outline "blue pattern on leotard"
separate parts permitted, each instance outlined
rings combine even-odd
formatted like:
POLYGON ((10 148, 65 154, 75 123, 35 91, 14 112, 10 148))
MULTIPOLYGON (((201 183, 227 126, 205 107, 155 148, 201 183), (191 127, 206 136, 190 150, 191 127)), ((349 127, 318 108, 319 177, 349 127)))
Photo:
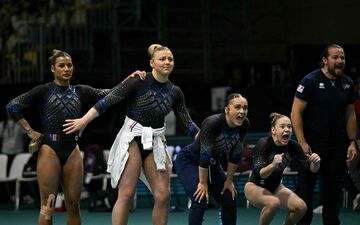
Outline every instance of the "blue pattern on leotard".
POLYGON ((126 113, 128 117, 147 127, 159 128, 164 126, 165 116, 173 110, 177 119, 181 122, 181 124, 188 134, 194 137, 199 130, 192 120, 186 108, 185 103, 184 96, 180 88, 175 85, 170 81, 163 83, 156 81, 151 73, 148 73, 145 80, 141 80, 138 77, 130 78, 121 83, 112 89, 112 91, 105 97, 98 102, 94 107, 100 114, 106 111, 110 107, 126 99, 127 99, 127 111, 126 113))

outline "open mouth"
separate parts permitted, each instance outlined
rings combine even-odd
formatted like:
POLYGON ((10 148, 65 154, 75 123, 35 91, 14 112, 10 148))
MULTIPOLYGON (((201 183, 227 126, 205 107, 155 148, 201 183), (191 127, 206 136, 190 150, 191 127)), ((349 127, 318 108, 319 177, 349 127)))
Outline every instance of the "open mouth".
POLYGON ((290 135, 288 134, 283 134, 282 136, 282 140, 287 141, 290 139, 290 135))
POLYGON ((343 70, 344 69, 344 65, 337 65, 333 68, 339 70, 343 70))
POLYGON ((241 120, 241 122, 244 118, 244 116, 242 115, 238 115, 237 117, 236 115, 236 120, 241 120))

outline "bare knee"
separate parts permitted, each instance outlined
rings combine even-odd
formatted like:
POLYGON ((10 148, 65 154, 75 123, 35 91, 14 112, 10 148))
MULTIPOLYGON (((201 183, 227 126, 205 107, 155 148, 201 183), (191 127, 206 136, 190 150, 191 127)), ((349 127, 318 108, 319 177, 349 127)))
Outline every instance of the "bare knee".
POLYGON ((73 215, 79 215, 80 213, 80 205, 79 201, 69 201, 71 202, 66 202, 66 207, 68 214, 73 215))
POLYGON ((133 190, 128 190, 124 189, 123 191, 123 189, 119 191, 118 194, 117 202, 122 203, 120 204, 130 205, 133 201, 135 194, 135 190, 131 191, 133 190))
POLYGON ((295 213, 300 215, 304 215, 305 214, 307 210, 307 206, 305 202, 303 200, 299 199, 299 201, 295 204, 293 210, 291 210, 295 213))
POLYGON ((158 191, 154 193, 154 199, 155 203, 160 204, 167 204, 170 200, 170 191, 168 190, 164 191, 158 191))
POLYGON ((276 212, 280 207, 280 200, 278 198, 274 197, 273 198, 269 198, 265 203, 265 204, 264 208, 268 208, 266 209, 276 212))

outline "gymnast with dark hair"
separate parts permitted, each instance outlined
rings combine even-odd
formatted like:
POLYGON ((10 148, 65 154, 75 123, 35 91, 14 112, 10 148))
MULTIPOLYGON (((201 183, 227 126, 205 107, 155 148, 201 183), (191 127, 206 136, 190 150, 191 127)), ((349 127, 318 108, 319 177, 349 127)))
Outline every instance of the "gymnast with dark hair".
POLYGON ((243 141, 249 126, 248 111, 248 102, 243 96, 237 93, 233 93, 227 96, 224 112, 207 117, 202 124, 199 136, 193 143, 183 148, 176 157, 175 166, 178 176, 185 189, 188 196, 191 200, 191 205, 188 220, 188 225, 198 225, 202 224, 204 215, 209 199, 210 193, 220 205, 221 221, 223 225, 235 225, 237 218, 237 209, 236 198, 237 192, 233 182, 233 176, 237 169, 241 156, 243 148, 243 141), (228 155, 226 174, 221 164, 221 156, 228 155))
POLYGON ((169 80, 169 76, 174 67, 174 57, 169 47, 153 44, 148 49, 152 70, 143 81, 136 77, 127 79, 116 86, 107 96, 102 99, 81 118, 73 120, 66 120, 64 131, 69 134, 82 130, 95 118, 106 111, 109 107, 122 104, 127 107, 125 121, 114 142, 110 151, 107 170, 111 175, 111 186, 118 189, 118 197, 112 212, 112 225, 127 224, 129 211, 134 196, 136 191, 136 187, 139 177, 149 185, 154 197, 154 204, 152 216, 152 223, 160 225, 167 224, 170 195, 170 173, 172 166, 171 160, 166 150, 165 135, 165 117, 172 109, 175 115, 189 135, 193 137, 198 133, 199 129, 192 120, 187 110, 183 93, 179 87, 169 80), (127 102, 123 103, 126 98, 127 102))
POLYGON ((292 160, 297 160, 306 168, 315 173, 319 170, 320 164, 320 158, 315 152, 308 156, 303 152, 301 146, 296 142, 291 140, 292 130, 292 125, 289 117, 285 115, 277 113, 270 113, 271 132, 271 136, 261 138, 257 143, 253 151, 253 170, 248 182, 245 184, 244 191, 246 197, 252 205, 262 209, 260 214, 259 225, 269 225, 280 207, 288 209, 289 211, 283 224, 288 225, 294 224, 301 219, 307 209, 305 202, 291 190, 282 184, 281 181, 284 169, 289 166, 292 160))
POLYGON ((63 124, 66 119, 73 119, 79 117, 81 112, 82 106, 86 101, 95 102, 110 92, 110 89, 96 89, 86 85, 71 85, 70 82, 73 76, 74 67, 72 59, 70 55, 63 51, 54 49, 49 59, 51 70, 54 76, 54 81, 36 86, 28 92, 21 95, 15 98, 8 103, 6 107, 9 113, 20 125, 26 132, 28 136, 38 148, 37 175, 40 192, 41 203, 41 207, 37 224, 44 225, 52 224, 52 216, 54 208, 55 197, 58 191, 59 185, 61 185, 65 195, 65 201, 67 212, 67 225, 76 225, 81 224, 80 207, 80 196, 82 188, 83 174, 83 162, 77 142, 78 138, 78 133, 73 133, 68 135, 63 132, 63 124), (23 110, 32 107, 39 109, 43 132, 33 130, 31 126, 24 117, 23 110))

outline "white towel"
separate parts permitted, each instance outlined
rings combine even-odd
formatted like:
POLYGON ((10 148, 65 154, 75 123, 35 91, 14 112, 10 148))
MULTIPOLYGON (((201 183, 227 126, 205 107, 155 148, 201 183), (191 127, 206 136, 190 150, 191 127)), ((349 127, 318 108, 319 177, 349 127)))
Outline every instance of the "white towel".
POLYGON ((153 149, 153 129, 150 127, 142 127, 141 144, 142 142, 144 150, 149 150, 153 149))
MULTIPOLYGON (((161 128, 155 129, 150 128, 152 127, 144 127, 140 124, 126 116, 124 124, 117 135, 112 146, 110 150, 108 162, 107 172, 111 173, 111 184, 113 188, 116 188, 129 156, 128 150, 129 144, 135 136, 141 136, 145 135, 144 144, 142 139, 142 143, 145 150, 145 144, 147 148, 153 149, 154 159, 158 170, 165 171, 167 167, 170 171, 172 167, 172 161, 169 154, 166 150, 165 141, 165 126, 161 128)), ((142 170, 141 173, 140 178, 147 186, 151 190, 147 181, 144 175, 142 170)))

